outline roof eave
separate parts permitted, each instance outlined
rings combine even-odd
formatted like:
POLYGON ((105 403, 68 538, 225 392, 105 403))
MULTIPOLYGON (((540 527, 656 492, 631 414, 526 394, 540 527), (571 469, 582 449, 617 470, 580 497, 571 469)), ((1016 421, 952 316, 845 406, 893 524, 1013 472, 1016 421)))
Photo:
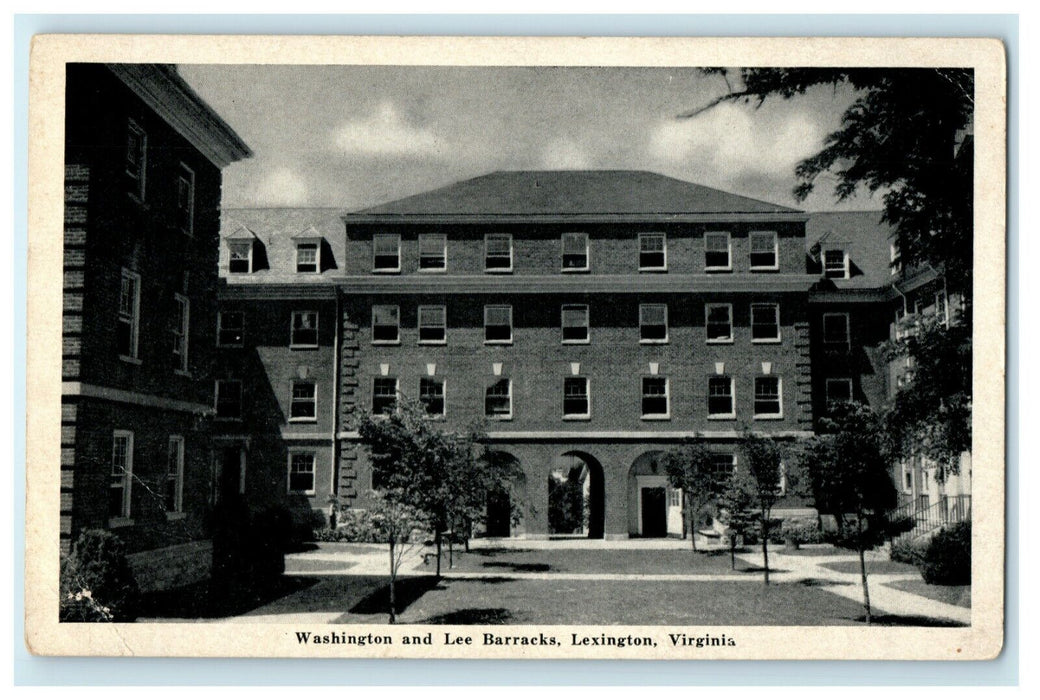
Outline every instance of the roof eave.
POLYGON ((426 224, 551 223, 699 223, 762 222, 806 222, 810 216, 804 212, 789 211, 785 212, 740 212, 642 213, 590 213, 511 214, 468 213, 464 214, 399 214, 387 213, 373 214, 361 212, 344 214, 341 219, 347 224, 393 225, 426 224))

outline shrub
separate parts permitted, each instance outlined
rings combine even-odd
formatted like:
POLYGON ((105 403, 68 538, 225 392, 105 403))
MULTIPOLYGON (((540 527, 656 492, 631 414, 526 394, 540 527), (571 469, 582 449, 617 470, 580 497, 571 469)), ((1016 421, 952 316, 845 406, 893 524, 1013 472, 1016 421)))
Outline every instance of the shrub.
POLYGON ((920 568, 925 583, 943 585, 968 585, 971 581, 971 526, 969 522, 962 522, 948 528, 944 528, 934 535, 925 550, 920 568))
POLYGON ((135 620, 138 613, 139 589, 126 557, 125 546, 119 537, 105 530, 87 530, 80 535, 73 547, 70 555, 63 560, 60 575, 61 599, 59 609, 59 619, 63 622, 122 622, 135 620))
POLYGON ((824 538, 817 521, 814 519, 809 519, 791 518, 783 521, 780 530, 780 536, 785 542, 789 542, 796 545, 807 544, 818 544, 823 542, 824 538))
POLYGON ((916 543, 910 538, 905 538, 893 541, 890 549, 889 556, 892 561, 910 564, 920 567, 923 559, 923 549, 922 545, 916 543))
POLYGON ((326 527, 314 529, 312 535, 313 541, 324 542, 380 543, 386 543, 386 536, 380 532, 373 521, 373 517, 370 511, 357 509, 340 510, 337 518, 338 522, 335 528, 326 527))

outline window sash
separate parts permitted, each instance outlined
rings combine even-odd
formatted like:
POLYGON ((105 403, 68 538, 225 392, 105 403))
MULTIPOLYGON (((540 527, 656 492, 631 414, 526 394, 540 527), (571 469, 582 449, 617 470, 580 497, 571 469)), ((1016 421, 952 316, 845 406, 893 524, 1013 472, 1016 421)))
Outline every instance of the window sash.
POLYGON ((315 476, 315 455, 311 453, 291 452, 288 485, 288 490, 292 493, 312 493, 316 490, 314 486, 315 476))
POLYGON ((512 340, 512 306, 485 306, 485 341, 500 342, 507 342, 512 340))
POLYGON ((751 322, 752 340, 780 340, 780 333, 779 304, 771 303, 751 304, 751 322))
POLYGON ((117 341, 119 354, 124 357, 137 358, 138 352, 139 319, 140 309, 140 277, 136 274, 124 269, 122 273, 118 314, 117 341))
POLYGON ((511 234, 488 234, 485 238, 485 269, 502 270, 512 269, 512 238, 511 234))
POLYGON ((109 485, 108 518, 130 518, 131 506, 131 489, 133 469, 133 434, 128 431, 115 431, 113 435, 113 442, 109 485))
POLYGON ((708 385, 708 412, 709 416, 731 416, 735 413, 733 397, 733 382, 731 377, 710 377, 708 385))
POLYGON ((427 415, 443 416, 445 413, 445 396, 444 381, 432 378, 421 378, 420 383, 419 394, 420 402, 426 407, 427 415))
POLYGON ((175 295, 175 306, 176 310, 173 329, 173 355, 174 369, 184 372, 188 370, 188 346, 190 315, 190 303, 188 299, 180 295, 175 295))
POLYGON ((195 174, 187 165, 181 162, 177 183, 176 201, 179 227, 185 233, 191 235, 193 232, 194 216, 195 174))
POLYGON ((512 413, 511 386, 511 379, 500 379, 487 387, 485 393, 485 415, 488 417, 510 417, 512 413))
POLYGON ((136 185, 133 193, 138 199, 143 200, 145 195, 145 186, 147 162, 147 133, 131 119, 128 123, 126 160, 125 169, 126 173, 136 185))
POLYGON ((732 306, 728 304, 708 304, 706 307, 706 336, 708 341, 733 341, 732 318, 732 306))
POLYGON ((561 310, 561 330, 563 340, 569 342, 580 342, 589 340, 589 316, 588 307, 584 305, 564 305, 561 310))
POLYGON ((755 268, 768 268, 772 269, 778 266, 778 240, 776 232, 759 232, 750 233, 750 267, 755 268))
POLYGON ((564 379, 564 416, 588 416, 590 412, 589 387, 588 379, 583 377, 568 377, 564 379))
POLYGON ((229 273, 251 273, 252 242, 232 242, 228 244, 229 254, 229 264, 228 269, 229 273))
POLYGON ((442 306, 418 306, 418 326, 420 342, 443 342, 446 337, 446 308, 442 306))
POLYGON ((305 311, 293 312, 292 319, 291 345, 294 347, 313 347, 318 345, 318 316, 317 312, 305 311))
POLYGON ((382 342, 391 343, 400 341, 400 311, 397 305, 373 305, 372 310, 372 341, 377 343, 382 342))
POLYGON ((293 381, 291 388, 290 419, 316 419, 316 402, 317 396, 316 387, 316 383, 311 381, 293 381))
POLYGON ((396 378, 382 377, 375 377, 373 380, 373 398, 372 409, 374 414, 378 415, 386 412, 387 408, 392 410, 396 406, 398 390, 398 383, 396 378))
POLYGON ((588 238, 587 234, 579 233, 564 233, 561 239, 562 251, 562 266, 564 270, 588 269, 588 238))
POLYGON ((297 272, 306 272, 315 273, 319 271, 319 246, 315 243, 299 243, 296 248, 296 266, 297 272))
POLYGON ((723 479, 727 479, 732 477, 735 470, 735 455, 730 453, 718 453, 711 456, 711 469, 717 478, 723 479))
POLYGON ((824 265, 824 273, 827 278, 848 278, 848 258, 845 249, 829 249, 824 251, 823 255, 824 265))
POLYGON ((828 345, 840 345, 848 347, 850 343, 850 339, 849 318, 847 314, 824 314, 823 319, 823 342, 828 345))
POLYGON ((642 269, 662 269, 666 267, 666 239, 665 234, 648 233, 650 234, 639 234, 639 241, 640 248, 639 259, 639 267, 642 269))
POLYGON ((759 416, 772 416, 781 414, 781 392, 780 379, 776 377, 755 377, 755 386, 754 413, 759 416))
POLYGON ((658 377, 643 377, 642 382, 642 392, 641 411, 643 416, 668 415, 669 411, 669 396, 667 379, 658 377))
POLYGON ((373 270, 391 270, 395 271, 400 269, 400 236, 395 234, 375 234, 373 237, 373 270))
POLYGON ((446 236, 442 234, 421 234, 418 236, 419 248, 419 268, 427 270, 442 270, 446 268, 446 236))
POLYGON ((640 331, 640 338, 644 341, 663 341, 668 339, 667 304, 642 304, 639 309, 640 331))
POLYGON ((705 267, 708 269, 731 269, 731 246, 730 235, 726 232, 709 232, 704 235, 705 255, 705 267))
POLYGON ((178 513, 183 512, 183 481, 184 459, 184 439, 179 436, 171 436, 168 441, 167 466, 167 474, 165 486, 165 508, 167 512, 178 513))
POLYGON ((218 315, 218 344, 222 346, 242 346, 244 339, 244 312, 220 312, 218 315))

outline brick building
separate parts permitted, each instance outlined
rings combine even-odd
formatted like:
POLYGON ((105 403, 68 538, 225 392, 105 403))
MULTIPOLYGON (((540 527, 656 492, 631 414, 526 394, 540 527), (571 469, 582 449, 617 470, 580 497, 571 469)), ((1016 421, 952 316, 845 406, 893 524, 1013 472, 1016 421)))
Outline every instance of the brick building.
POLYGON ((143 588, 183 582, 204 574, 209 550, 204 515, 212 499, 210 432, 218 280, 217 267, 222 167, 252 154, 238 136, 196 95, 171 66, 140 64, 69 64, 66 75, 65 190, 61 520, 61 544, 63 552, 84 528, 109 528, 127 543, 143 588))

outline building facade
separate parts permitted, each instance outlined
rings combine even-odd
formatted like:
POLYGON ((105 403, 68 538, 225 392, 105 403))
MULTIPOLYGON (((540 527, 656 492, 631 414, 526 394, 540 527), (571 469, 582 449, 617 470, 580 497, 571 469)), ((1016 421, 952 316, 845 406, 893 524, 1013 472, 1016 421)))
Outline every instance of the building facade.
POLYGON ((247 146, 169 66, 142 64, 69 64, 67 71, 66 105, 61 520, 61 548, 64 553, 83 529, 109 528, 126 542, 143 588, 180 583, 206 574, 209 546, 204 514, 212 500, 210 432, 217 304, 221 168, 251 154, 247 146))

